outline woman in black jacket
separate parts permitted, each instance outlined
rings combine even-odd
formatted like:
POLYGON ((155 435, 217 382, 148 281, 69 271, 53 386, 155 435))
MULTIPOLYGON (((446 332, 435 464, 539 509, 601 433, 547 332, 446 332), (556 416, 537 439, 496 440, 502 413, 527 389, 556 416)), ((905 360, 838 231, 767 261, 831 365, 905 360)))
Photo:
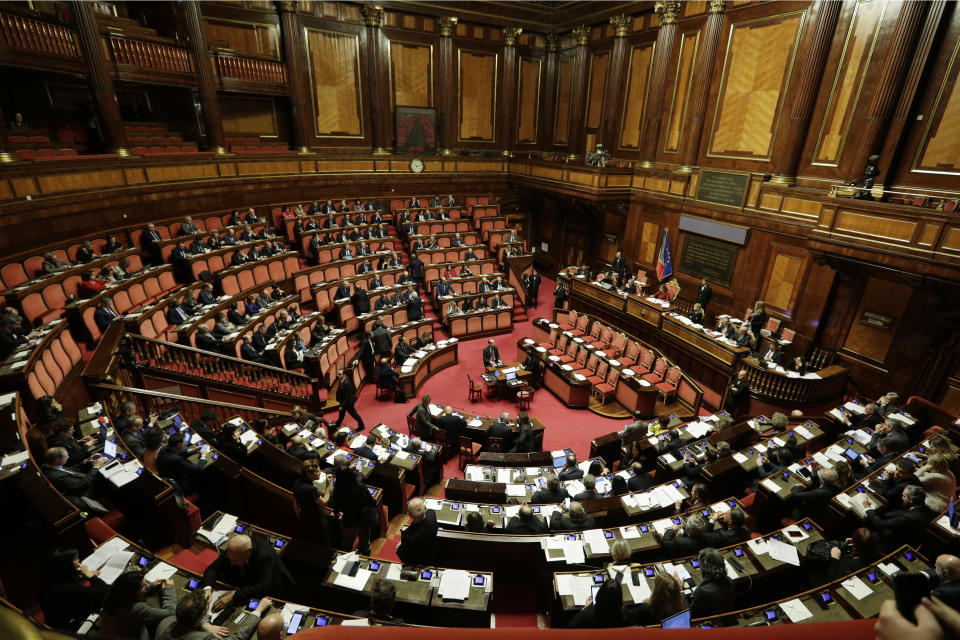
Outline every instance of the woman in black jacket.
POLYGON ((733 582, 727 575, 724 559, 721 553, 715 549, 707 547, 701 550, 699 556, 702 581, 694 591, 690 602, 691 618, 699 618, 727 612, 734 610, 735 594, 733 582))
POLYGON ((57 549, 53 555, 48 573, 41 585, 38 599, 47 624, 54 628, 74 630, 81 620, 91 613, 99 611, 110 586, 98 577, 99 572, 91 570, 80 563, 78 550, 72 549, 57 549))
POLYGON ((320 463, 315 459, 309 459, 303 463, 300 475, 293 487, 293 493, 297 506, 302 529, 305 539, 327 547, 332 547, 331 528, 328 517, 324 509, 330 501, 333 483, 328 481, 322 496, 315 483, 320 477, 320 463))
POLYGON ((626 626, 621 583, 622 575, 618 573, 616 578, 608 578, 599 588, 597 593, 596 602, 592 602, 588 599, 587 605, 576 614, 568 624, 568 628, 604 628, 626 626))

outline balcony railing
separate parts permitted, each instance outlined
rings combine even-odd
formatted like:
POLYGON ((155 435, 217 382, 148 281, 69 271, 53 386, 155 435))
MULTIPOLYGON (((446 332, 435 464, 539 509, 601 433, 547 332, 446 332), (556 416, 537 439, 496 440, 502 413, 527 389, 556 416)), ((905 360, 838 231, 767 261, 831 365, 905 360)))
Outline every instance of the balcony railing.
POLYGON ((162 43, 127 38, 111 35, 109 39, 110 48, 114 61, 118 64, 133 66, 161 71, 184 73, 191 73, 193 69, 191 58, 188 52, 184 49, 162 43))
POLYGON ((77 58, 79 54, 74 32, 69 28, 23 16, 8 14, 0 14, 0 43, 6 46, 20 48, 50 54, 77 58))
POLYGON ((215 54, 218 73, 221 77, 247 81, 280 85, 287 84, 286 64, 267 60, 243 57, 217 52, 215 54))

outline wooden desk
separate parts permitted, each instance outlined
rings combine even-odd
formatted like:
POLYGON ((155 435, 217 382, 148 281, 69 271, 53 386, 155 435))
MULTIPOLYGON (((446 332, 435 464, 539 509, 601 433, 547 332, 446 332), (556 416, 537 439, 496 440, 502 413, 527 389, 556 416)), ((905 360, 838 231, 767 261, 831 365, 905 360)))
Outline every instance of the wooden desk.
POLYGON ((408 398, 415 397, 419 390, 429 377, 442 370, 458 363, 458 342, 455 337, 448 340, 442 340, 437 343, 423 347, 403 363, 400 370, 399 381, 400 387, 408 398), (426 353, 421 357, 417 358, 416 353, 426 353))

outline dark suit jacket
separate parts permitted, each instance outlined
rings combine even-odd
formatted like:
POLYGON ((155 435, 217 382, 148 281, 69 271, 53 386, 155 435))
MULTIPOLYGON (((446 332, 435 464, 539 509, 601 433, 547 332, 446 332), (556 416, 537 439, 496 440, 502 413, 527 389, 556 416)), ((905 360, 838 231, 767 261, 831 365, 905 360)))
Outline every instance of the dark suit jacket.
POLYGON ((201 587, 212 586, 219 581, 237 587, 233 597, 233 605, 245 605, 251 599, 257 599, 264 596, 287 597, 296 586, 294 580, 276 552, 270 544, 258 538, 252 538, 253 547, 249 561, 243 566, 232 566, 224 550, 206 569, 201 580, 201 587))
POLYGON ((704 307, 709 303, 712 298, 712 288, 708 285, 702 285, 698 291, 696 302, 700 304, 704 307))
POLYGON ((259 354, 254 346, 250 344, 244 343, 241 347, 241 358, 248 361, 261 362, 263 357, 259 354))
POLYGON ((118 316, 112 311, 102 307, 98 307, 94 312, 94 322, 101 331, 106 331, 109 326, 118 316))
POLYGON ((690 556, 696 554, 703 548, 709 545, 708 538, 704 535, 693 537, 686 535, 678 535, 675 530, 669 529, 665 533, 662 539, 662 547, 667 557, 676 558, 690 556))
POLYGON ((534 515, 532 520, 526 521, 517 516, 512 517, 507 523, 505 527, 506 533, 511 534, 546 534, 550 529, 544 520, 534 515))
POLYGON ((85 496, 89 495, 93 487, 93 484, 99 474, 99 469, 94 469, 87 473, 81 473, 44 466, 42 468, 47 477, 58 491, 66 496, 77 497, 85 496))
POLYGON ((383 355, 388 354, 392 351, 392 343, 390 335, 388 331, 385 327, 381 327, 373 331, 373 338, 374 348, 377 354, 383 355))
POLYGON ((369 297, 365 290, 358 290, 350 298, 355 313, 359 315, 360 314, 368 313, 371 308, 369 297))
POLYGON ((904 544, 917 544, 922 533, 934 516, 933 511, 924 505, 908 509, 892 510, 879 515, 874 508, 867 512, 867 525, 881 540, 884 548, 892 550, 904 544))
POLYGON ((638 491, 647 489, 654 485, 654 479, 650 473, 642 473, 631 477, 628 479, 627 484, 630 491, 638 491))
POLYGON ((741 526, 733 529, 719 529, 705 533, 705 546, 716 548, 720 548, 748 541, 752 532, 744 525, 741 526))
POLYGON ((695 618, 703 617, 732 610, 734 607, 735 595, 733 583, 728 577, 724 576, 720 580, 703 582, 694 590, 690 605, 691 616, 695 618))
POLYGON ((934 569, 924 571, 930 581, 931 585, 931 595, 937 597, 949 606, 955 609, 960 609, 960 581, 955 580, 948 582, 942 582, 940 578, 936 573, 934 569))
POLYGON ((443 415, 436 420, 436 425, 446 432, 447 442, 452 446, 458 446, 459 438, 465 431, 467 424, 463 418, 454 414, 443 415))
POLYGON ((550 529, 554 531, 581 531, 593 528, 595 521, 593 515, 586 514, 580 519, 574 519, 568 514, 554 514, 551 518, 550 529))
POLYGON ((352 379, 348 376, 340 377, 340 383, 337 390, 336 397, 337 401, 343 406, 348 408, 354 405, 356 400, 356 391, 352 379))
POLYGON ((356 455, 361 456, 370 460, 377 461, 378 459, 375 452, 365 444, 352 450, 356 455))
POLYGON ((123 441, 126 445, 137 458, 142 458, 145 450, 144 443, 141 437, 139 437, 131 431, 125 431, 121 437, 123 441))
MULTIPOLYGON (((202 470, 203 466, 191 463, 186 458, 187 452, 185 448, 179 452, 164 447, 158 452, 157 461, 157 469, 160 476, 174 480, 185 493, 190 491, 191 485, 191 475, 202 470)), ((209 439, 202 431, 197 432, 209 442, 213 442, 213 436, 211 432, 207 431, 210 435, 209 439)))
POLYGON ((435 511, 428 510, 421 521, 410 524, 401 534, 401 543, 397 550, 397 554, 404 564, 424 565, 431 566, 436 564, 436 541, 438 528, 435 511))
POLYGON ((196 337, 196 344, 198 348, 210 351, 218 351, 220 348, 220 342, 210 333, 198 333, 196 337))
POLYGON ((485 367, 490 367, 494 366, 494 363, 501 360, 498 348, 495 346, 486 346, 483 351, 483 360, 485 367))
POLYGON ((548 489, 542 489, 537 491, 531 496, 531 504, 557 504, 562 502, 569 497, 569 495, 564 487, 559 487, 557 492, 553 492, 548 489))
POLYGON ((255 332, 252 337, 252 344, 254 348, 258 351, 258 353, 262 354, 268 344, 268 340, 267 336, 258 332, 255 332))
POLYGON ((582 470, 578 467, 567 468, 565 467, 558 471, 557 475, 560 480, 570 480, 582 478, 584 474, 582 470))

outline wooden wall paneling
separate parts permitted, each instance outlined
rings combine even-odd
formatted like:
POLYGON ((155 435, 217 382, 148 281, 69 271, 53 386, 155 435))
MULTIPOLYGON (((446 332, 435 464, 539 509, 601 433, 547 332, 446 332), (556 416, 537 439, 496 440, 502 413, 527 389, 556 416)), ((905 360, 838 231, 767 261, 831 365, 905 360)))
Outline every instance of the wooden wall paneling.
POLYGON ((835 69, 826 102, 825 112, 820 122, 813 152, 813 164, 829 166, 836 166, 839 162, 859 101, 868 69, 876 51, 884 16, 889 3, 885 0, 859 0, 850 7, 851 15, 846 27, 842 45, 837 53, 839 60, 829 66, 835 69))
POLYGON ((580 25, 572 29, 576 42, 571 90, 570 115, 569 119, 570 131, 568 140, 569 152, 568 159, 577 159, 584 148, 586 132, 585 122, 587 113, 588 89, 590 54, 588 47, 590 39, 590 28, 586 25, 580 25))
POLYGON ((645 42, 632 47, 629 61, 626 92, 622 107, 621 126, 618 146, 620 150, 639 150, 641 133, 650 82, 650 73, 655 51, 655 42, 645 42))
POLYGON ((732 17, 727 30, 723 67, 720 75, 709 140, 707 157, 736 158, 765 161, 769 160, 798 50, 805 11, 799 10, 775 15, 737 21, 732 17), (764 65, 757 65, 756 60, 764 60, 764 65))
POLYGON ((313 92, 314 122, 316 136, 322 138, 363 138, 365 134, 363 114, 362 81, 360 66, 359 35, 351 33, 337 32, 314 28, 306 28, 311 87, 313 92))
POLYGON ((517 102, 517 120, 516 143, 521 144, 536 144, 538 137, 542 67, 542 59, 537 57, 521 57, 519 61, 519 76, 517 102))
POLYGON ((960 151, 956 142, 960 136, 960 84, 957 79, 960 68, 960 38, 957 38, 945 69, 937 86, 936 96, 927 117, 921 142, 912 163, 911 170, 915 172, 954 175, 960 174, 960 151))
POLYGON ((641 233, 639 251, 636 261, 645 267, 654 268, 659 247, 660 239, 662 234, 660 225, 651 221, 643 220, 641 226, 641 233))
POLYGON ((267 137, 275 137, 279 135, 278 119, 275 101, 272 97, 264 97, 225 95, 219 99, 223 123, 223 131, 227 134, 249 134, 267 137))
POLYGON ((496 112, 499 54, 467 50, 460 48, 458 52, 459 119, 458 140, 462 142, 496 142, 496 112))
POLYGON ((649 85, 639 145, 639 157, 644 167, 653 167, 656 160, 661 130, 667 83, 674 52, 677 27, 676 21, 681 8, 681 3, 672 0, 655 3, 656 21, 659 27, 651 64, 649 85))
POLYGON ((291 148, 304 153, 316 142, 315 109, 315 99, 309 87, 313 84, 309 81, 310 72, 308 68, 308 54, 305 29, 294 4, 282 2, 277 6, 280 18, 280 30, 289 83, 289 100, 291 119, 291 148))
POLYGON ((553 145, 569 145, 569 140, 571 96, 574 65, 574 58, 570 56, 561 56, 558 63, 558 68, 556 88, 556 98, 555 122, 553 140, 553 145))
POLYGON ((638 261, 637 259, 639 252, 641 228, 641 205, 637 203, 632 203, 629 205, 622 246, 623 255, 628 265, 638 261))
POLYGON ((249 54, 276 59, 280 59, 280 41, 278 25, 264 22, 243 21, 217 17, 206 17, 204 21, 204 29, 208 43, 212 49, 227 49, 243 54, 249 54))
POLYGON ((404 42, 390 39, 389 44, 390 56, 391 100, 392 106, 434 107, 433 76, 433 49, 431 45, 404 42))
POLYGON ((384 10, 371 2, 360 7, 364 25, 360 40, 363 68, 360 75, 364 84, 362 94, 367 96, 363 106, 367 109, 367 122, 369 122, 370 140, 373 153, 379 155, 386 155, 393 146, 393 115, 391 96, 389 44, 382 27, 384 10))
POLYGON ((898 328, 910 301, 913 289, 905 283, 896 283, 874 277, 868 277, 862 292, 859 303, 843 346, 844 350, 867 359, 881 365, 885 362, 898 328), (889 329, 879 328, 862 322, 865 312, 890 318, 892 323, 889 329))
POLYGON ((603 113, 603 103, 607 80, 607 72, 610 62, 611 51, 593 52, 590 59, 590 70, 588 75, 586 128, 595 132, 600 126, 603 113))
POLYGON ((770 254, 764 282, 764 288, 761 296, 767 307, 768 313, 773 312, 789 319, 794 316, 797 302, 806 275, 808 259, 808 253, 801 247, 796 247, 773 242, 769 242, 770 254))
POLYGON ((600 260, 607 264, 611 264, 615 256, 616 252, 623 249, 623 243, 624 229, 626 222, 625 218, 611 211, 605 211, 603 215, 603 223, 602 236, 600 240, 600 260))
POLYGON ((542 74, 542 97, 539 101, 539 149, 548 150, 553 144, 553 138, 555 131, 555 120, 557 105, 558 59, 558 47, 559 39, 556 34, 548 34, 545 39, 546 51, 544 55, 544 62, 542 74))
POLYGON ((670 105, 667 114, 663 151, 669 154, 675 154, 679 151, 682 135, 682 127, 693 74, 693 69, 699 47, 700 30, 683 32, 680 38, 676 64, 673 70, 672 88, 670 90, 670 105))

